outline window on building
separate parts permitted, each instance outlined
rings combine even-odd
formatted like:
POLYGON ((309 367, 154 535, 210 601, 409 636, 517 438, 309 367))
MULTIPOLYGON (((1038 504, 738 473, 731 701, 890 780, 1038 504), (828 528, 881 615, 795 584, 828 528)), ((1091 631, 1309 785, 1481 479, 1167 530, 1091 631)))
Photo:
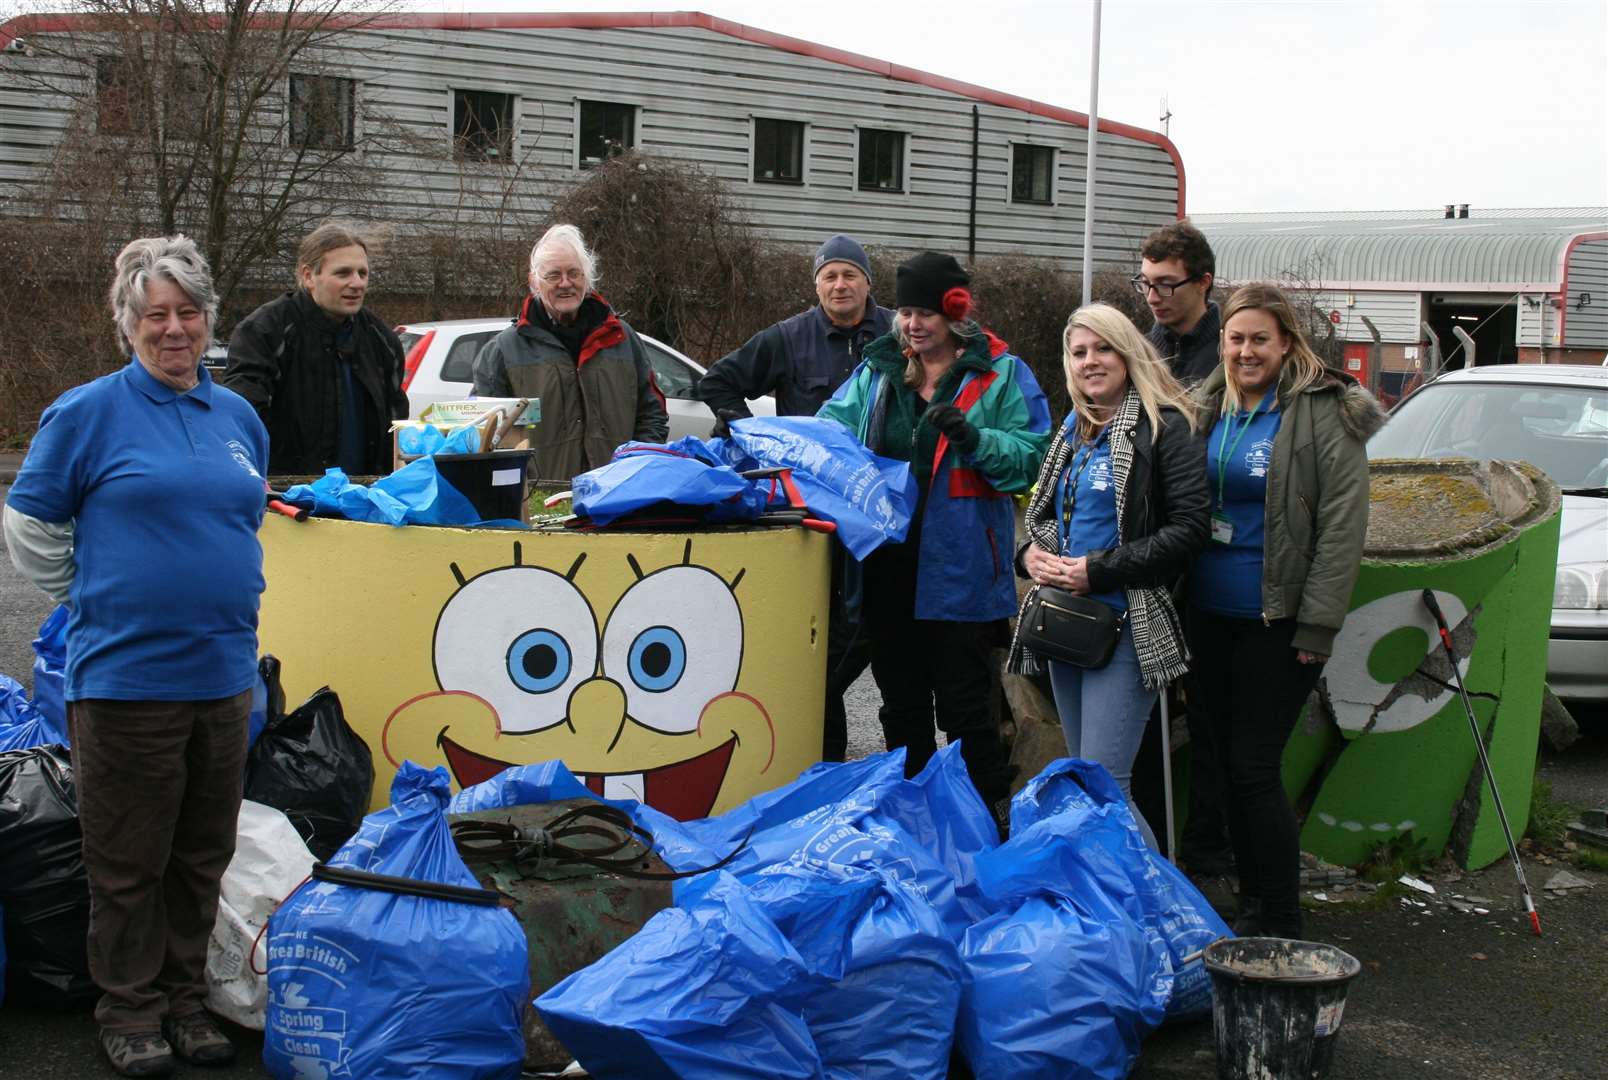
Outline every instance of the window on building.
POLYGON ((463 160, 497 160, 511 157, 513 144, 514 95, 490 91, 454 90, 454 157, 463 160))
POLYGON ((136 128, 134 101, 132 90, 133 78, 128 64, 124 58, 115 56, 101 56, 96 58, 96 113, 97 129, 101 134, 130 134, 136 128))
POLYGON ((862 190, 874 190, 899 192, 904 190, 904 166, 905 134, 901 132, 875 129, 860 129, 859 137, 858 187, 862 190))
POLYGON ((579 104, 579 164, 581 168, 591 168, 635 146, 636 106, 607 102, 581 100, 579 104))
POLYGON ((290 114, 289 121, 291 145, 298 148, 348 150, 354 147, 356 81, 351 79, 336 77, 292 74, 289 81, 290 99, 290 114))
POLYGON ((804 122, 764 118, 754 118, 754 178, 755 182, 801 184, 803 180, 803 159, 805 128, 804 122))
POLYGON ((1012 202, 1050 205, 1053 201, 1054 151, 1053 147, 1024 144, 1012 144, 1012 202))
POLYGON ((170 64, 158 71, 139 67, 122 56, 98 56, 96 60, 96 120, 98 133, 110 135, 135 135, 148 125, 153 104, 163 132, 170 137, 189 138, 205 137, 210 114, 209 105, 213 88, 198 66, 182 63, 170 64))

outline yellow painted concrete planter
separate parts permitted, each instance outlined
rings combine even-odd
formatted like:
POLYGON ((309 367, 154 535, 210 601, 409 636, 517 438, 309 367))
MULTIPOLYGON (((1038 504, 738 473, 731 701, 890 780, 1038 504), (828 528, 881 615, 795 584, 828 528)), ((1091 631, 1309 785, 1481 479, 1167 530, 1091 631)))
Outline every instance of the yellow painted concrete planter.
POLYGON ((339 694, 349 723, 373 750, 376 774, 370 805, 383 807, 396 766, 404 759, 448 767, 460 787, 488 777, 507 765, 561 759, 600 795, 637 798, 681 819, 718 813, 792 779, 820 757, 829 573, 829 539, 794 527, 678 533, 526 531, 389 526, 315 519, 301 524, 270 514, 261 531, 267 587, 261 609, 260 647, 281 659, 287 701, 293 705, 326 683, 339 694))

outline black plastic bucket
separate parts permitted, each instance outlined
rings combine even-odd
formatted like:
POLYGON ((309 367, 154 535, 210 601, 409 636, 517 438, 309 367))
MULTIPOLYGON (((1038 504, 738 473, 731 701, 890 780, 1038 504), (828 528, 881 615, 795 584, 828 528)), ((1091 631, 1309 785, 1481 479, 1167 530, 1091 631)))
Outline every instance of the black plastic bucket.
POLYGON ((534 450, 498 450, 485 453, 436 455, 435 460, 439 474, 473 504, 483 520, 528 520, 526 492, 534 450))
POLYGON ((1250 937, 1219 940, 1206 949, 1202 958, 1212 980, 1214 1029, 1218 1080, 1319 1080, 1330 1066, 1343 1013, 1348 984, 1360 971, 1360 962, 1342 950, 1325 944, 1281 938, 1250 937))

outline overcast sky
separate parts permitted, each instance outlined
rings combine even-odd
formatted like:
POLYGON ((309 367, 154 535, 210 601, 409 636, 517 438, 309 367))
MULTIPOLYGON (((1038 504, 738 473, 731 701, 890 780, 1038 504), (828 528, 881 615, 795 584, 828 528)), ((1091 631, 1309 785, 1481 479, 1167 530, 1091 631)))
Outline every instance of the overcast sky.
MULTIPOLYGON (((1185 163, 1188 208, 1193 212, 1424 208, 1457 201, 1485 207, 1608 206, 1608 0, 1105 0, 1102 13, 1100 115, 1156 131, 1163 96, 1172 111, 1170 134, 1185 163)), ((684 4, 570 3, 416 0, 415 10, 694 10, 1081 111, 1088 112, 1092 0, 944 0, 823 3, 819 0, 708 0, 684 4)))

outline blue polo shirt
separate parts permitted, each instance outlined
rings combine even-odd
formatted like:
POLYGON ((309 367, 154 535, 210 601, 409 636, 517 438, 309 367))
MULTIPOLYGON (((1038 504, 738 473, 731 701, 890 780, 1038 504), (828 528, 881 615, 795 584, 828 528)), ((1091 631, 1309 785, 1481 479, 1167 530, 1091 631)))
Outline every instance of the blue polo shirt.
POLYGON ((1207 474, 1213 517, 1225 517, 1232 525, 1232 539, 1226 544, 1213 539, 1196 559, 1190 585, 1193 602, 1203 610, 1229 617, 1254 619, 1261 618, 1266 489, 1274 442, 1283 417, 1271 397, 1265 406, 1249 415, 1240 411, 1219 418, 1207 438, 1207 474))
MULTIPOLYGON (((1107 430, 1103 430, 1093 445, 1080 445, 1057 480, 1055 509, 1057 521, 1061 523, 1062 556, 1081 557, 1092 551, 1115 549, 1120 542, 1113 474, 1107 430), (1067 509, 1070 496, 1071 516, 1068 524, 1067 509)), ((1090 596, 1120 612, 1126 610, 1126 593, 1121 588, 1090 596)), ((1075 412, 1067 422, 1075 424, 1075 412)))
POLYGON ((258 531, 264 511, 268 434, 246 400, 216 384, 202 367, 198 386, 182 395, 154 379, 135 359, 122 370, 69 391, 48 407, 7 500, 16 510, 49 523, 74 522, 74 573, 67 630, 66 700, 203 700, 227 697, 250 688, 256 679, 258 601, 264 585, 258 531))

